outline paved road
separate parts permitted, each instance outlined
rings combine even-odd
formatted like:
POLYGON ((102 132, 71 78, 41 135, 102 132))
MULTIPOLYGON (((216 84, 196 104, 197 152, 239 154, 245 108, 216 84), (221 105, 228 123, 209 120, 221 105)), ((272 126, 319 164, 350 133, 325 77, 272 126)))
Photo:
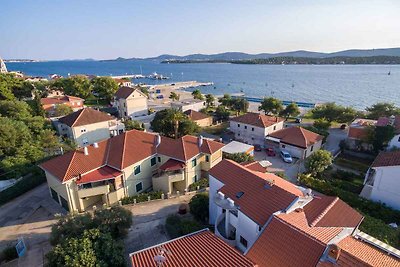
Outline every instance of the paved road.
POLYGON ((50 249, 50 245, 48 241, 49 235, 51 231, 51 226, 55 221, 54 214, 59 213, 65 213, 65 211, 53 201, 49 195, 47 184, 43 184, 4 205, 0 209, 0 248, 7 246, 10 242, 14 242, 18 238, 23 237, 28 249, 27 254, 22 258, 13 264, 8 264, 8 266, 43 266, 43 257, 50 249))
POLYGON ((346 130, 342 130, 339 128, 333 128, 329 129, 329 135, 326 142, 324 146, 324 149, 330 151, 334 156, 340 150, 339 145, 340 141, 347 138, 347 128, 346 130))

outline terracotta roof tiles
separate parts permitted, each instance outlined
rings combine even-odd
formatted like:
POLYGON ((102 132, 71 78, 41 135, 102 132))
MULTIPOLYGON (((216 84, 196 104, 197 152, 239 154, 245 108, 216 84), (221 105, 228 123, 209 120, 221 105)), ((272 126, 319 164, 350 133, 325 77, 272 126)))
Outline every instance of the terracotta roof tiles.
POLYGON ((373 162, 371 166, 372 167, 378 167, 395 166, 399 166, 400 164, 400 151, 382 151, 384 152, 380 152, 373 162))
POLYGON ((320 135, 308 130, 301 127, 289 127, 269 134, 269 136, 279 139, 281 143, 283 143, 303 148, 306 148, 314 144, 323 139, 323 136, 320 135))
POLYGON ((193 110, 190 109, 190 110, 185 111, 184 114, 186 114, 190 119, 191 120, 195 121, 210 118, 210 117, 205 114, 204 113, 193 110))
POLYGON ((60 122, 67 125, 71 127, 82 126, 96 123, 101 122, 113 120, 116 120, 116 118, 106 113, 90 108, 86 108, 79 110, 63 117, 59 119, 59 123, 60 122))
POLYGON ((138 90, 138 93, 139 91, 141 95, 142 93, 142 92, 136 88, 124 86, 122 88, 121 86, 115 94, 116 99, 117 98, 121 98, 125 99, 129 97, 134 91, 138 90))
POLYGON ((247 124, 252 125, 258 127, 265 128, 273 125, 279 122, 285 121, 283 120, 285 119, 278 117, 274 117, 261 114, 257 113, 251 113, 251 112, 231 119, 231 121, 247 124))

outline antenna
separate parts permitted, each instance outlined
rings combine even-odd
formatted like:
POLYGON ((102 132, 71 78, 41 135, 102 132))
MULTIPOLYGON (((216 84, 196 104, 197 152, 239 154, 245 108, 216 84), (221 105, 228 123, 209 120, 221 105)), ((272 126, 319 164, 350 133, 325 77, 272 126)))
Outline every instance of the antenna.
POLYGON ((203 143, 203 139, 202 135, 199 135, 198 140, 198 147, 200 148, 201 147, 203 143))
POLYGON ((160 245, 159 250, 156 256, 154 256, 154 259, 157 264, 158 267, 162 267, 165 261, 166 261, 166 256, 164 255, 169 255, 173 254, 162 246, 161 247, 160 245))

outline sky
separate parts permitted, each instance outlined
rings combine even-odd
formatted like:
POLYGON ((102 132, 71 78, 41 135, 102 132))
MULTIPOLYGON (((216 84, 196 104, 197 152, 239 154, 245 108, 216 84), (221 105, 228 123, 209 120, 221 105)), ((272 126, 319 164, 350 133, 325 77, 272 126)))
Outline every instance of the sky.
POLYGON ((209 54, 232 51, 252 53, 267 53, 303 50, 322 52, 332 52, 349 49, 363 49, 400 47, 400 0, 318 0, 277 0, 273 1, 207 0, 164 1, 148 0, 144 1, 124 0, 86 0, 82 1, 68 0, 0 0, 0 57, 7 59, 35 59, 44 60, 93 58, 98 59, 109 59, 119 57, 150 57, 165 54, 184 55, 196 53, 204 53, 209 54))

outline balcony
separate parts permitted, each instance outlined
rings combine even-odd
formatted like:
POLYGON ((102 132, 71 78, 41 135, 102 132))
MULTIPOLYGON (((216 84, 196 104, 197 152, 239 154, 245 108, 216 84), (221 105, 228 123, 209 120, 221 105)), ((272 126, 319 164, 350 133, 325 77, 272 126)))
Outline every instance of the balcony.
POLYGON ((104 186, 100 186, 84 189, 78 189, 77 194, 78 192, 78 197, 81 198, 89 197, 99 195, 106 194, 110 192, 110 186, 108 185, 102 185, 104 186))
POLYGON ((222 213, 217 217, 215 230, 215 234, 223 240, 224 242, 233 247, 235 247, 236 243, 236 228, 235 228, 228 223, 228 227, 226 224, 226 213, 222 213), (228 229, 228 233, 230 234, 227 234, 227 227, 228 229))
POLYGON ((220 192, 218 192, 218 193, 214 198, 214 202, 215 204, 223 209, 228 210, 238 210, 238 207, 235 205, 233 200, 229 198, 225 198, 224 194, 220 192))
POLYGON ((163 172, 155 174, 153 177, 157 179, 168 179, 169 182, 173 182, 184 181, 185 179, 184 172, 182 171, 180 172, 163 172))

